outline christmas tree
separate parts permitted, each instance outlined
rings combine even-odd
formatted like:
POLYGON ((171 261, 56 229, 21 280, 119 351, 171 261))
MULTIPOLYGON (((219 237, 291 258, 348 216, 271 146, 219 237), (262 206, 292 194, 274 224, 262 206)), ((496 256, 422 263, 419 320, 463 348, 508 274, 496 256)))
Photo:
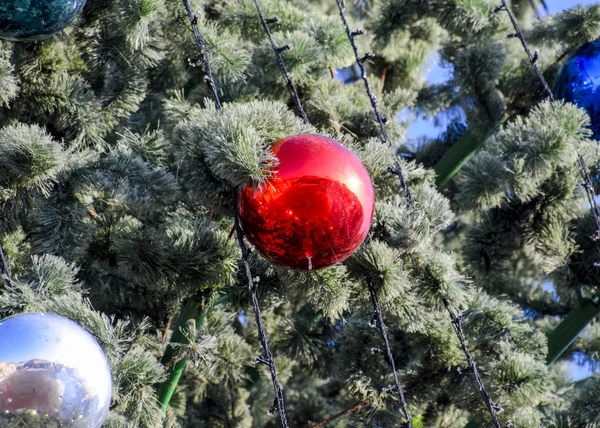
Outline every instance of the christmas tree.
MULTIPOLYGON (((549 16, 545 1, 445 0, 159 0, 39 0, 28 2, 7 0, 0 17, 0 318, 32 312, 52 313, 74 320, 99 342, 112 372, 112 399, 102 427, 500 427, 571 427, 600 425, 600 376, 573 383, 571 362, 597 364, 600 351, 600 324, 593 322, 600 309, 600 217, 594 197, 600 187, 595 82, 591 68, 579 83, 564 70, 599 56, 600 5, 580 6, 549 16), (355 231, 347 254, 337 254, 330 233, 351 235, 348 224, 370 219, 365 200, 344 199, 344 208, 328 215, 328 231, 275 218, 275 209, 259 210, 240 201, 275 188, 277 168, 283 168, 282 138, 313 133, 342 143, 344 156, 313 155, 313 161, 345 166, 355 154, 370 176, 375 198, 373 221, 363 235, 355 231), (408 143, 407 128, 414 118, 458 111, 442 135, 408 143), (440 84, 426 81, 424 68, 434 51, 453 76, 440 84), (285 263, 302 245, 293 238, 308 231, 314 250, 285 263), (255 241, 270 225, 270 248, 277 246, 277 258, 255 241), (261 215, 261 221, 254 234, 248 219, 261 215), (319 252, 330 259, 334 261, 319 266, 319 252), (554 91, 562 85, 582 92, 554 91), (408 110, 417 116, 398 120, 408 110)), ((66 426, 32 408, 7 407, 0 394, 1 427, 66 426)), ((298 199, 311 189, 342 196, 342 190, 315 180, 289 184, 298 199)), ((14 370, 0 358, 0 390, 14 370)), ((28 338, 0 345, 17 353, 28 338)))

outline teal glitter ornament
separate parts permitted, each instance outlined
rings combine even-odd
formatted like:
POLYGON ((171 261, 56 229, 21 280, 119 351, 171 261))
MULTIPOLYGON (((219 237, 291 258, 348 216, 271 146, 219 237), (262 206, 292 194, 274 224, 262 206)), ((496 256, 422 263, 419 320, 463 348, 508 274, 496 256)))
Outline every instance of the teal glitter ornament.
POLYGON ((63 29, 71 23, 82 9, 86 0, 0 0, 0 38, 13 41, 27 41, 43 39, 49 37, 63 29))
POLYGON ((591 119, 591 127, 594 139, 600 140, 600 40, 585 44, 572 54, 562 67, 559 72, 556 83, 554 93, 555 98, 571 102, 586 110, 591 119))

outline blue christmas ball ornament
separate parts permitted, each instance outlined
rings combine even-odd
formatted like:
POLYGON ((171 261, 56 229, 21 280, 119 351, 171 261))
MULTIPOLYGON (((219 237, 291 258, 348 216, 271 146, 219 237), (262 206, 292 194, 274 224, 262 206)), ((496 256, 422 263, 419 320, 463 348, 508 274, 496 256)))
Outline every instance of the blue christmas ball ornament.
POLYGON ((565 63, 560 70, 558 75, 554 93, 555 98, 571 102, 586 110, 591 119, 591 126, 595 139, 600 139, 600 40, 586 44, 578 49, 565 63))
POLYGON ((72 22, 83 7, 86 0, 0 0, 0 38, 15 41, 24 41, 39 40, 50 36, 63 29, 72 22))
POLYGON ((111 401, 112 385, 111 372, 105 355, 96 340, 85 330, 73 321, 57 315, 40 313, 27 313, 0 320, 0 426, 92 428, 99 428, 108 414, 111 401))

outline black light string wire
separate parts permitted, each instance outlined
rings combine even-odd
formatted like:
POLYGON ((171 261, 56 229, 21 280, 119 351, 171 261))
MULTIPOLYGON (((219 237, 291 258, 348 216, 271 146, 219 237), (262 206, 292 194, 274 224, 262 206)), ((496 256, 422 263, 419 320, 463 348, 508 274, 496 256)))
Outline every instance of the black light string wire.
POLYGON ((469 369, 473 372, 477 385, 492 419, 493 424, 497 428, 502 428, 497 417, 497 414, 503 411, 502 407, 495 403, 485 388, 484 384, 475 362, 466 343, 466 341, 462 327, 462 314, 454 310, 447 299, 444 297, 443 302, 451 318, 453 328, 459 340, 464 353, 466 357, 469 369))
MULTIPOLYGON (((381 115, 379 108, 379 103, 371 88, 364 63, 369 58, 373 57, 373 53, 368 53, 361 57, 358 52, 358 49, 354 39, 357 36, 365 34, 364 30, 351 31, 344 13, 345 7, 344 0, 336 0, 340 12, 340 16, 343 22, 348 38, 352 46, 357 64, 360 70, 360 74, 365 86, 369 98, 380 127, 380 133, 384 143, 388 144, 392 148, 392 143, 387 133, 386 124, 388 120, 381 115)), ((393 168, 388 169, 391 173, 398 176, 407 202, 412 206, 413 202, 412 195, 405 180, 403 172, 400 165, 397 161, 393 168)))
MULTIPOLYGON (((444 298, 443 303, 449 314, 452 322, 453 328, 460 343, 467 360, 469 367, 473 373, 477 383, 478 388, 489 412, 495 427, 500 428, 501 426, 496 413, 502 410, 501 407, 494 403, 486 390, 482 379, 466 342, 462 326, 462 315, 453 309, 448 299, 444 298)), ((387 134, 385 127, 385 122, 382 118, 379 112, 377 100, 371 91, 370 86, 363 63, 374 54, 367 54, 362 57, 359 56, 357 46, 355 42, 355 36, 365 34, 364 30, 351 31, 345 16, 345 7, 344 0, 336 0, 341 18, 344 24, 348 38, 354 50, 355 56, 361 71, 361 75, 370 98, 372 106, 379 121, 383 138, 385 142, 391 146, 391 142, 387 134)), ((405 189, 408 201, 412 203, 412 198, 403 179, 399 164, 395 164, 396 171, 390 168, 390 171, 398 174, 405 189)))
POLYGON ((405 420, 406 418, 405 426, 409 428, 413 428, 412 422, 408 410, 403 388, 402 388, 398 378, 393 355, 388 338, 385 324, 383 318, 383 312, 378 300, 376 290, 372 282, 368 279, 367 283, 372 302, 374 309, 374 315, 376 323, 380 330, 386 349, 385 353, 392 370, 395 386, 393 389, 397 392, 401 403, 401 407, 405 420))
MULTIPOLYGON (((387 359, 392 369, 395 385, 394 389, 398 394, 402 408, 402 412, 406 420, 406 426, 412 428, 412 423, 408 411, 403 389, 400 384, 395 367, 394 359, 389 342, 386 329, 383 318, 383 311, 378 301, 376 291, 374 285, 368 280, 368 288, 371 298, 374 310, 374 317, 385 343, 387 359)), ((289 48, 289 46, 277 47, 273 39, 269 25, 273 23, 278 22, 277 18, 266 19, 259 5, 258 0, 254 0, 255 5, 262 24, 268 36, 275 54, 283 76, 296 106, 305 123, 309 123, 303 108, 293 81, 285 66, 281 53, 289 48)), ((374 109, 381 127, 381 131, 384 136, 386 142, 391 145, 385 129, 384 120, 378 110, 378 103, 370 88, 368 80, 364 80, 374 109)), ((390 172, 399 176, 406 196, 407 202, 412 204, 412 197, 405 182, 400 166, 397 162, 395 167, 390 169, 390 172)), ((363 67, 363 76, 366 77, 363 67)))
MULTIPOLYGON (((237 206, 238 192, 235 188, 232 188, 232 202, 234 218, 234 225, 237 238, 238 244, 242 253, 242 259, 245 269, 257 326, 261 345, 265 354, 256 358, 254 362, 264 364, 269 368, 275 394, 275 398, 274 403, 269 413, 273 413, 277 410, 280 416, 283 428, 289 428, 286 417, 283 392, 281 385, 278 379, 277 370, 274 358, 268 345, 266 334, 260 311, 257 294, 258 282, 253 279, 251 268, 248 261, 249 253, 244 242, 244 235, 239 223, 239 214, 237 206)), ((192 12, 189 0, 183 0, 184 5, 189 17, 195 40, 200 52, 199 58, 190 59, 190 63, 195 64, 200 58, 205 68, 205 75, 204 80, 212 93, 215 106, 218 111, 222 110, 222 105, 219 99, 215 82, 213 78, 207 43, 202 36, 198 28, 198 17, 192 12)))
MULTIPOLYGON (((492 11, 494 13, 504 10, 508 15, 515 30, 515 34, 510 36, 519 39, 537 76, 541 83, 547 96, 551 101, 555 100, 552 92, 537 64, 537 61, 539 56, 537 50, 534 55, 529 48, 523 33, 518 24, 513 14, 507 5, 506 1, 502 0, 502 5, 492 11)), ((592 236, 593 241, 600 239, 600 213, 597 206, 595 198, 593 184, 582 155, 577 146, 577 160, 584 187, 590 208, 592 214, 595 222, 596 230, 592 236)))
POLYGON ((542 19, 540 18, 542 17, 535 3, 535 0, 529 0, 530 5, 534 11, 538 19, 542 19))
MULTIPOLYGON (((529 0, 531 6, 534 10, 538 19, 542 19, 543 18, 536 5, 536 0, 529 0)), ((550 11, 547 3, 546 0, 539 0, 540 3, 543 8, 546 15, 550 15, 550 11)))
POLYGON ((202 61, 206 73, 204 80, 212 94, 214 103, 217 110, 222 110, 222 105, 219 98, 214 80, 212 76, 212 69, 208 53, 208 47, 198 28, 198 16, 192 12, 189 0, 182 0, 190 21, 195 41, 200 53, 198 57, 187 59, 191 66, 195 66, 198 61, 202 61))
POLYGON ((298 94, 297 89, 293 81, 292 77, 287 70, 281 53, 291 48, 289 45, 278 47, 275 42, 270 29, 270 24, 276 23, 280 20, 276 17, 265 19, 264 15, 257 0, 253 0, 263 27, 269 39, 271 45, 273 49, 283 76, 286 82, 287 87, 293 100, 297 110, 305 124, 310 123, 301 103, 298 94))
POLYGON ((10 279, 11 276, 10 271, 5 255, 5 254, 2 246, 0 242, 0 274, 4 277, 6 282, 9 287, 13 288, 13 285, 10 279))

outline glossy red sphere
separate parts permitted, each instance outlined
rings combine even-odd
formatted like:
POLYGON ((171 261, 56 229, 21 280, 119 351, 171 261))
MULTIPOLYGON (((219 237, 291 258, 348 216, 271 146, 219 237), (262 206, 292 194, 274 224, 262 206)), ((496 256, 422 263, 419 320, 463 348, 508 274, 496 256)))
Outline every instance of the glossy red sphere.
POLYGON ((249 240, 264 257, 276 264, 298 270, 315 270, 331 266, 349 257, 362 243, 368 234, 374 211, 374 193, 369 175, 359 159, 349 150, 334 140, 316 135, 297 135, 280 140, 273 146, 273 151, 279 162, 276 174, 261 190, 248 186, 240 192, 239 207, 241 224, 249 240))

